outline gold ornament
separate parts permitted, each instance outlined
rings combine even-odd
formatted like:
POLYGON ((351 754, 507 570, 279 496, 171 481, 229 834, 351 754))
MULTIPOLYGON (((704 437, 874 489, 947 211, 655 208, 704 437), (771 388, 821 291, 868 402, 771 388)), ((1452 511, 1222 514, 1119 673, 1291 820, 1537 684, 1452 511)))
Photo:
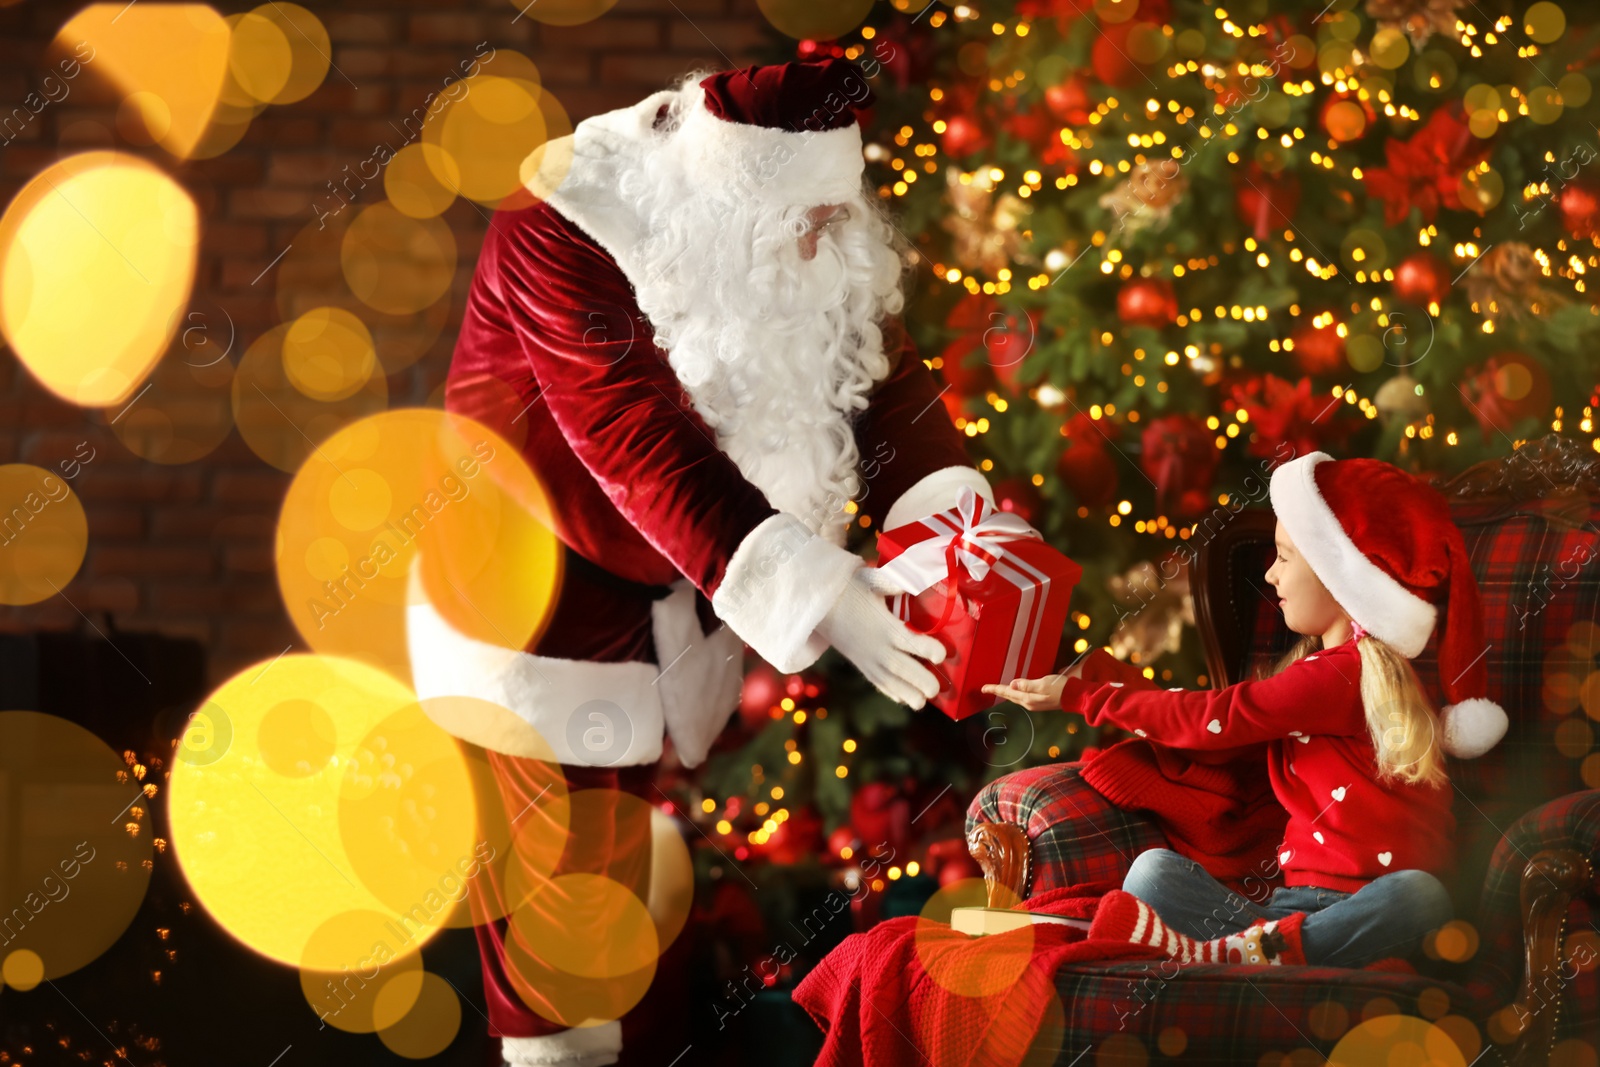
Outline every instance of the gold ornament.
POLYGON ((1367 0, 1366 9, 1368 16, 1376 20, 1380 28, 1392 28, 1405 31, 1414 48, 1421 49, 1436 32, 1453 38, 1456 34, 1457 12, 1464 0, 1367 0))
POLYGON ((1480 314, 1489 317, 1507 316, 1517 320, 1530 313, 1537 318, 1566 303, 1568 299, 1544 286, 1543 278, 1547 276, 1539 254, 1524 242, 1504 242, 1493 247, 1466 273, 1466 285, 1469 297, 1480 314))
POLYGON ((1099 199, 1099 206, 1116 213, 1121 227, 1133 232, 1155 225, 1164 225, 1170 217, 1173 208, 1186 191, 1188 182, 1177 160, 1166 159, 1146 162, 1134 167, 1127 178, 1099 199))
POLYGON ((1417 394, 1417 381, 1403 370, 1381 385, 1374 395, 1373 402, 1385 424, 1398 419, 1406 425, 1424 419, 1429 412, 1430 405, 1424 396, 1417 394))
POLYGON ((942 227, 954 237, 952 252, 956 260, 972 273, 997 274, 1015 259, 1022 240, 1021 221, 1029 209, 1025 202, 1011 194, 1004 194, 996 204, 994 196, 994 184, 983 171, 969 175, 965 181, 959 168, 946 168, 947 198, 953 211, 941 221, 942 227))
POLYGON ((1138 664, 1147 664, 1164 653, 1176 652, 1180 648, 1183 626, 1195 624, 1194 607, 1186 569, 1179 568, 1176 576, 1169 580, 1163 578, 1150 560, 1140 562, 1121 575, 1111 577, 1106 585, 1118 602, 1119 622, 1109 641, 1113 654, 1118 658, 1138 664))

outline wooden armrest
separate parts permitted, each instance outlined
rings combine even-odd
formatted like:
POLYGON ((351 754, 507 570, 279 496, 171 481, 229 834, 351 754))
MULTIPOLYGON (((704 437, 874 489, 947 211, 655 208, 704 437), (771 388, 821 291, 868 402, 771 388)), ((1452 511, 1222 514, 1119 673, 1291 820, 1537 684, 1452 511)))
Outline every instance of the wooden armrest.
POLYGON ((1508 1007, 1509 1022, 1521 1031, 1508 1051, 1507 1062, 1515 1067, 1547 1064, 1554 1043, 1565 977, 1561 952, 1569 907, 1573 897, 1594 891, 1594 869, 1588 858, 1576 850, 1560 849, 1539 852, 1527 863, 1521 879, 1520 897, 1524 926, 1524 968, 1522 984, 1517 999, 1508 1007))
POLYGON ((983 872, 987 890, 987 906, 991 908, 1012 908, 1025 898, 1031 873, 1031 847, 1026 832, 1020 827, 1009 823, 979 822, 967 835, 968 850, 983 872))

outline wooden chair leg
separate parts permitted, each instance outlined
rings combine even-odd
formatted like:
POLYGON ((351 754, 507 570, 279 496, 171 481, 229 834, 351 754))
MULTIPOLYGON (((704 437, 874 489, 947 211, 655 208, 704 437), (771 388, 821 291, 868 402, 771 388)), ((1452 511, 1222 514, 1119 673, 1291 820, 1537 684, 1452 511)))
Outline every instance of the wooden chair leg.
POLYGON ((1507 1061, 1515 1067, 1530 1067, 1547 1064, 1554 1041, 1566 976, 1561 955, 1567 914, 1573 897, 1590 890, 1594 881, 1594 869, 1585 855, 1573 850, 1547 850, 1534 855, 1523 871, 1520 893, 1524 924, 1524 971, 1519 995, 1509 1008, 1522 1031, 1508 1052, 1507 1061))
POLYGON ((1009 823, 980 822, 967 835, 968 850, 983 871, 987 889, 987 906, 991 908, 1012 908, 1026 897, 1031 872, 1029 839, 1021 827, 1009 823))

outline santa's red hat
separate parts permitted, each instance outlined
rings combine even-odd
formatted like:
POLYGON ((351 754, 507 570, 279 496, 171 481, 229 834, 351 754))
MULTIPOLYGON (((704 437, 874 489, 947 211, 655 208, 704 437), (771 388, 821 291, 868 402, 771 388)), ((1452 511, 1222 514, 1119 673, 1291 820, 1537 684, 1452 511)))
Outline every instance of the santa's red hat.
POLYGON ((698 83, 704 94, 700 106, 686 108, 677 134, 704 180, 721 188, 738 189, 775 207, 810 206, 847 201, 861 195, 864 161, 857 112, 872 105, 875 97, 864 75, 854 64, 840 58, 745 68, 713 74, 698 83))
POLYGON ((1490 750, 1507 731, 1506 712, 1487 697, 1486 641, 1479 592, 1460 530, 1452 520, 1446 500, 1437 490, 1389 463, 1367 458, 1336 459, 1315 451, 1278 466, 1271 475, 1270 496, 1275 513, 1295 547, 1340 606, 1362 628, 1411 659, 1422 652, 1443 608, 1443 620, 1438 642, 1438 668, 1447 703, 1441 715, 1443 750, 1454 756, 1470 759, 1490 750))

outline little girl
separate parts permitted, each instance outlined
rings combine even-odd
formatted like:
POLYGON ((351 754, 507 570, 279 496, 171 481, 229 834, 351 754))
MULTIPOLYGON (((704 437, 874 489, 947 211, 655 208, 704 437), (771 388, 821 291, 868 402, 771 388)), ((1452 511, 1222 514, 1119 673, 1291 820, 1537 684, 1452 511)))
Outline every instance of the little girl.
POLYGON ((1212 691, 1164 690, 1125 666, 1124 681, 1088 682, 1079 667, 1063 675, 984 687, 1031 710, 1067 707, 1081 712, 1090 725, 1110 724, 1173 747, 1214 750, 1267 741, 1269 781, 1288 815, 1284 838, 1263 874, 1281 869, 1284 884, 1265 903, 1248 900, 1219 883, 1199 864, 1167 849, 1148 850, 1135 858, 1123 885, 1102 901, 1089 936, 1149 944, 1182 961, 1355 966, 1416 951, 1425 935, 1451 918, 1451 901, 1436 874, 1450 865, 1453 833, 1452 797, 1441 752, 1470 759, 1494 746, 1507 729, 1506 713, 1487 699, 1481 609, 1464 542, 1440 493, 1390 464, 1368 459, 1335 460, 1318 451, 1276 467, 1270 483, 1278 557, 1266 574, 1289 628, 1303 636, 1268 676, 1212 691), (1438 669, 1451 705, 1435 713, 1408 662, 1426 646, 1442 608, 1438 669))

